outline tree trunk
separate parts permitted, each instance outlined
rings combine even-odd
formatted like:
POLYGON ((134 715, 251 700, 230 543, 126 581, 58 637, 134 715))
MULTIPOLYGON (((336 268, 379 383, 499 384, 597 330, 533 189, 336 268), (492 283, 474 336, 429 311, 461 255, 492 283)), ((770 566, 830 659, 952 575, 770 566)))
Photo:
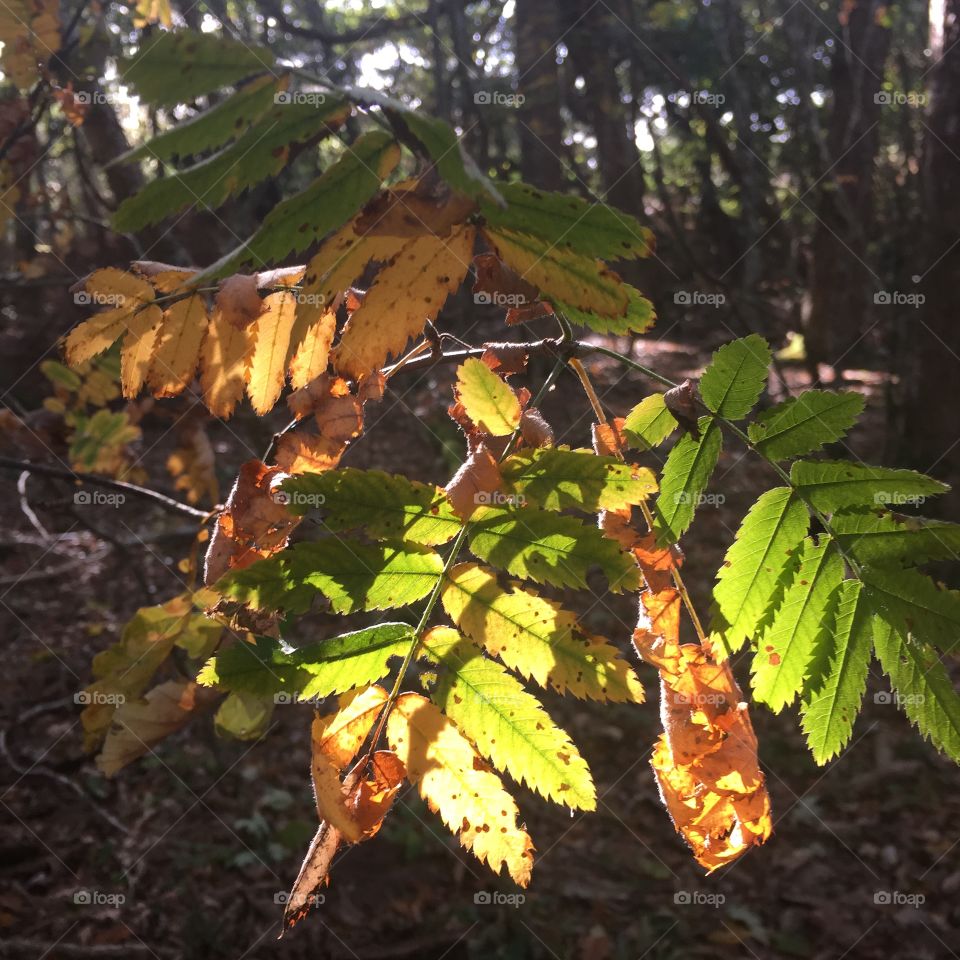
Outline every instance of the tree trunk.
POLYGON ((878 282, 868 264, 868 243, 874 223, 874 161, 878 147, 880 111, 885 107, 878 102, 891 33, 881 20, 886 0, 854 0, 841 6, 839 38, 833 47, 831 68, 833 103, 823 160, 824 167, 813 246, 811 318, 804 337, 812 371, 821 363, 837 366, 851 361, 853 352, 865 334, 878 282))
POLYGON ((931 72, 930 95, 922 169, 925 208, 923 258, 923 292, 926 298, 917 320, 909 317, 916 360, 907 386, 911 393, 907 431, 911 464, 953 484, 953 490, 946 503, 938 499, 943 512, 955 514, 960 505, 960 444, 958 440, 956 392, 960 376, 960 325, 957 321, 957 277, 960 273, 960 243, 957 236, 960 223, 960 85, 960 0, 943 0, 941 21, 931 23, 935 64, 931 72))

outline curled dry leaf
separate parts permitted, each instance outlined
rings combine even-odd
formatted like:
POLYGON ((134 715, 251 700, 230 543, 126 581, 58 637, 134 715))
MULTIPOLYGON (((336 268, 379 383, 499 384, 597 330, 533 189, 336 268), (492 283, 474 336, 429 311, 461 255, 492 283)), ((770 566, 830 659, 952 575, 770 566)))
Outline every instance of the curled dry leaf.
POLYGON ((283 548, 299 520, 287 511, 283 498, 275 495, 275 487, 287 474, 275 467, 269 467, 258 460, 251 460, 243 464, 223 511, 220 515, 206 555, 204 584, 211 585, 230 569, 243 568, 262 558, 270 556, 283 548))
POLYGON ((239 330, 243 330, 256 320, 265 310, 264 302, 258 291, 258 279, 256 275, 243 275, 239 274, 225 278, 220 282, 215 298, 216 305, 227 322, 239 330))
POLYGON ((504 263, 495 253, 483 253, 474 257, 475 279, 472 291, 479 301, 495 305, 514 308, 532 304, 539 299, 539 289, 522 277, 504 263))
POLYGON ((522 373, 526 370, 528 359, 528 349, 525 344, 508 342, 504 343, 484 343, 485 350, 480 359, 492 370, 503 376, 522 373))
POLYGON ((496 459, 485 444, 480 443, 469 455, 445 488, 454 510, 461 519, 467 520, 478 507, 493 502, 493 494, 501 488, 502 480, 498 464, 496 459))
POLYGON ((437 236, 448 236, 454 227, 464 222, 476 209, 476 202, 467 196, 451 190, 449 186, 435 177, 425 177, 413 182, 403 183, 382 192, 369 201, 354 222, 355 232, 359 235, 404 237, 409 238, 431 233, 437 236))
POLYGON ((665 392, 663 397, 665 406, 677 421, 683 431, 692 435, 694 439, 700 439, 697 411, 697 392, 694 384, 691 380, 687 379, 678 385, 665 392))
POLYGON ((524 445, 530 447, 537 447, 554 446, 554 434, 552 428, 536 407, 528 407, 523 413, 520 419, 521 437, 524 445))

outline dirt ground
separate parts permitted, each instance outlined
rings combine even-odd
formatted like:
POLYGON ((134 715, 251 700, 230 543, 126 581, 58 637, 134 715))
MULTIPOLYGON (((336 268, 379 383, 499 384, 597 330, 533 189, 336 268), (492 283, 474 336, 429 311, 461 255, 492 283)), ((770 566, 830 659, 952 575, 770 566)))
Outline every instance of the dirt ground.
MULTIPOLYGON (((668 821, 647 762, 659 729, 655 675, 640 665, 649 700, 644 706, 604 706, 548 697, 548 707, 574 738, 594 772, 600 800, 597 813, 573 815, 517 787, 521 811, 538 850, 533 884, 522 896, 463 851, 411 789, 404 792, 378 838, 340 855, 323 906, 278 942, 282 905, 316 825, 308 773, 310 706, 278 706, 268 738, 255 744, 219 740, 203 718, 110 781, 83 755, 75 694, 89 682, 91 656, 114 641, 135 608, 179 592, 177 562, 190 544, 183 520, 132 500, 95 518, 96 533, 74 509, 68 484, 34 477, 27 486, 29 502, 49 535, 45 539, 24 514, 13 473, 3 479, 0 602, 6 656, 0 680, 3 738, 0 744, 0 956, 15 958, 117 957, 204 960, 255 958, 486 958, 841 958, 939 960, 960 952, 960 779, 955 767, 922 742, 884 691, 890 689, 876 664, 849 750, 828 768, 816 768, 805 748, 793 709, 776 717, 757 705, 752 713, 774 806, 775 834, 767 845, 717 874, 705 878, 668 821)), ((452 371, 439 368, 398 380, 367 424, 381 419, 344 461, 443 482, 453 470, 461 441, 444 413, 452 371)), ((746 507, 773 479, 730 441, 711 486, 726 502, 701 510, 687 541, 686 575, 700 610, 707 611, 711 581, 746 507)), ((674 378, 697 374, 720 338, 697 341, 670 326, 634 346, 634 355, 674 378)), ((212 431, 224 488, 242 460, 262 452, 283 414, 264 424, 246 412, 212 431)), ((869 371, 849 371, 849 385, 869 395, 868 412, 851 445, 863 459, 879 458, 883 434, 883 377, 869 371)), ((571 376, 543 404, 562 442, 587 445, 590 422, 571 376)), ((643 379, 596 360, 589 364, 611 413, 624 414, 650 387, 643 379)), ((598 594, 590 623, 628 650, 636 600, 598 594)), ((168 417, 147 415, 141 453, 158 486, 168 486, 162 466, 173 442, 168 417)), ((334 621, 316 617, 300 628, 302 639, 322 635, 334 621)), ((748 660, 739 658, 736 673, 748 690, 748 660)), ((792 388, 802 384, 799 370, 786 369, 792 388)))

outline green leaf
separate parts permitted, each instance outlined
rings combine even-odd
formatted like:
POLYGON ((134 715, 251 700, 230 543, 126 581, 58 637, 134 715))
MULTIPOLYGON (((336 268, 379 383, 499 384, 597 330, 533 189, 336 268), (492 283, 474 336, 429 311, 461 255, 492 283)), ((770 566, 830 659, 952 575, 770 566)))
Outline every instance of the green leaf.
MULTIPOLYGON (((422 145, 434 162, 442 179, 457 190, 471 197, 485 195, 496 203, 502 202, 498 190, 479 169, 473 159, 466 153, 456 132, 445 120, 429 116, 424 110, 412 110, 392 100, 385 109, 392 110, 422 145)), ((370 93, 364 90, 364 97, 370 93)))
POLYGON ((481 204, 481 210, 489 225, 533 235, 560 248, 607 260, 630 259, 649 256, 653 249, 653 234, 633 217, 605 204, 589 202, 569 194, 544 192, 523 183, 517 182, 500 186, 500 192, 506 203, 505 208, 486 201, 481 204))
POLYGON ((771 357, 769 345, 764 338, 756 334, 752 334, 747 337, 730 342, 719 348, 713 355, 711 362, 702 375, 699 386, 702 399, 708 408, 724 418, 734 420, 745 417, 758 400, 766 383, 771 357))
POLYGON ((833 515, 831 525, 841 548, 863 564, 886 564, 903 562, 912 565, 934 560, 960 560, 960 525, 891 513, 892 512, 862 511, 842 511, 833 515))
POLYGON ((517 396, 507 383, 479 359, 469 358, 457 370, 457 394, 469 418, 484 432, 496 437, 509 436, 519 426, 521 409, 517 396))
POLYGON ((759 640, 753 663, 753 685, 755 699, 766 703, 774 713, 791 703, 802 689, 807 667, 816 648, 830 600, 843 579, 844 567, 842 559, 829 538, 824 536, 815 544, 812 539, 805 539, 800 549, 800 563, 796 574, 769 628, 759 640))
POLYGON ((440 596, 445 610, 462 631, 494 656, 498 656, 511 669, 559 692, 569 692, 576 697, 619 702, 643 702, 643 692, 639 680, 615 647, 602 638, 591 636, 581 628, 575 615, 537 594, 518 588, 501 589, 492 570, 471 563, 465 563, 452 568, 440 596))
POLYGON ((874 623, 874 639, 876 655, 896 692, 896 701, 924 736, 955 761, 960 762, 960 698, 935 650, 913 638, 905 638, 888 624, 875 618, 874 623))
POLYGON ((443 569, 443 561, 435 551, 412 544, 365 544, 331 538, 320 541, 300 544, 223 577, 215 587, 226 595, 257 608, 302 613, 308 609, 315 591, 328 598, 334 612, 344 614, 364 610, 380 610, 405 606, 425 597, 434 587, 443 569))
POLYGON ((232 141, 242 134, 273 106, 276 95, 282 87, 282 81, 265 74, 253 80, 209 109, 152 138, 142 145, 126 152, 111 163, 125 162, 150 158, 164 161, 199 154, 232 141))
POLYGON ((555 447, 521 451, 506 458, 501 465, 504 493, 521 496, 534 505, 553 510, 574 508, 590 513, 603 509, 613 510, 643 502, 656 491, 656 481, 650 470, 620 462, 615 457, 597 456, 592 450, 555 447))
POLYGON ((389 660, 404 657, 414 639, 414 629, 406 623, 388 622, 295 648, 269 637, 257 637, 255 645, 240 641, 211 658, 197 677, 197 682, 206 686, 219 686, 231 691, 262 697, 273 697, 276 702, 292 702, 297 699, 320 698, 341 693, 378 681, 389 673, 389 660))
POLYGON ((653 304, 631 285, 624 283, 622 285, 628 296, 628 304, 625 312, 618 315, 607 315, 580 309, 556 298, 551 298, 555 308, 566 317, 569 322, 575 326, 585 327, 599 333, 620 336, 631 334, 642 335, 655 325, 656 315, 653 304))
POLYGON ((158 31, 145 38, 134 56, 120 64, 119 70, 124 83, 133 85, 141 97, 154 106, 172 106, 238 81, 252 74, 275 71, 274 55, 264 47, 194 31, 170 32, 158 31))
POLYGON ((738 650, 746 639, 754 636, 781 577, 787 568, 793 553, 807 534, 809 519, 807 509, 788 487, 770 489, 760 496, 745 517, 718 573, 714 594, 717 613, 715 628, 722 636, 725 647, 730 653, 738 650))
POLYGON ((458 533, 462 523, 454 512, 444 491, 440 488, 376 470, 342 468, 321 473, 297 475, 284 480, 280 489, 288 496, 287 507, 294 515, 303 515, 314 507, 321 512, 325 526, 332 532, 362 527, 376 539, 391 539, 427 545, 445 544, 458 533))
POLYGON ((342 100, 328 97, 322 106, 307 103, 277 104, 233 144, 195 165, 150 182, 140 192, 124 201, 114 215, 113 226, 119 232, 131 232, 175 214, 187 206, 195 205, 200 209, 215 209, 229 198, 264 179, 277 174, 289 162, 291 145, 302 143, 329 133, 344 120, 350 109, 342 100))
POLYGON ((589 768, 566 732, 557 726, 535 697, 526 691, 520 682, 499 663, 486 657, 476 645, 459 637, 456 631, 442 628, 427 635, 423 647, 441 664, 442 674, 431 698, 493 764, 544 797, 575 809, 592 810, 596 808, 595 790, 589 768))
POLYGON ((840 752, 851 736, 854 721, 859 711, 865 689, 872 648, 871 615, 863 596, 860 581, 846 580, 838 587, 835 617, 821 636, 821 642, 814 654, 814 665, 811 670, 812 679, 802 696, 802 726, 815 761, 822 766, 840 752))
POLYGON ((666 407, 663 393, 653 393, 646 397, 630 411, 625 420, 623 429, 626 437, 632 446, 640 450, 652 449, 662 443, 678 425, 676 419, 666 407))
POLYGON ((221 704, 214 717, 214 726, 218 735, 245 741, 259 739, 264 736, 273 713, 274 703, 261 697, 241 693, 231 692, 221 704))
POLYGON ((785 401, 759 414, 748 428, 748 435, 760 453, 771 460, 780 460, 817 451, 825 444, 835 442, 845 435, 863 410, 865 401, 862 395, 854 392, 837 393, 810 389, 797 397, 785 401))
POLYGON ((854 464, 846 461, 813 461, 799 460, 794 463, 791 470, 791 480, 799 488, 799 492, 819 510, 830 512, 853 506, 880 506, 922 503, 926 496, 940 494, 949 489, 945 484, 911 470, 886 468, 854 464))
POLYGON ((655 505, 655 530, 660 544, 676 543, 693 521, 696 508, 718 460, 722 444, 721 432, 717 423, 710 418, 704 417, 699 420, 700 440, 695 439, 688 433, 681 437, 671 451, 662 470, 659 495, 655 505))
POLYGON ((199 280, 232 273, 245 262, 252 261, 259 265, 279 261, 292 252, 299 252, 343 225, 374 195, 399 161, 400 151, 395 141, 384 131, 372 131, 363 135, 351 146, 306 189, 284 201, 272 209, 254 235, 240 246, 203 271, 199 280))
POLYGON ((635 561, 595 526, 588 525, 576 517, 527 507, 517 508, 485 507, 474 512, 469 525, 470 547, 476 556, 516 576, 561 587, 587 588, 586 573, 592 567, 598 565, 609 581, 610 591, 639 590, 638 568, 635 561))
POLYGON ((868 566, 862 569, 861 575, 868 600, 875 613, 902 634, 916 636, 921 642, 932 643, 949 653, 960 648, 960 594, 954 591, 939 589, 931 579, 915 570, 907 569, 892 570, 868 566))

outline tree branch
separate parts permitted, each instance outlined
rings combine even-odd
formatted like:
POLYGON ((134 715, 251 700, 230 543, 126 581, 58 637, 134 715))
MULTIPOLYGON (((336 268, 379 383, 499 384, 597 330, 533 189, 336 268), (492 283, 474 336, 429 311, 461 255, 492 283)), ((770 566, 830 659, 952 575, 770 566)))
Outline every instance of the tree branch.
POLYGON ((214 511, 206 511, 181 502, 158 491, 124 481, 115 480, 92 474, 4 457, 0 457, 0 469, 26 471, 35 474, 73 481, 79 481, 124 492, 134 496, 149 500, 169 511, 184 513, 205 521, 211 516, 214 511))

